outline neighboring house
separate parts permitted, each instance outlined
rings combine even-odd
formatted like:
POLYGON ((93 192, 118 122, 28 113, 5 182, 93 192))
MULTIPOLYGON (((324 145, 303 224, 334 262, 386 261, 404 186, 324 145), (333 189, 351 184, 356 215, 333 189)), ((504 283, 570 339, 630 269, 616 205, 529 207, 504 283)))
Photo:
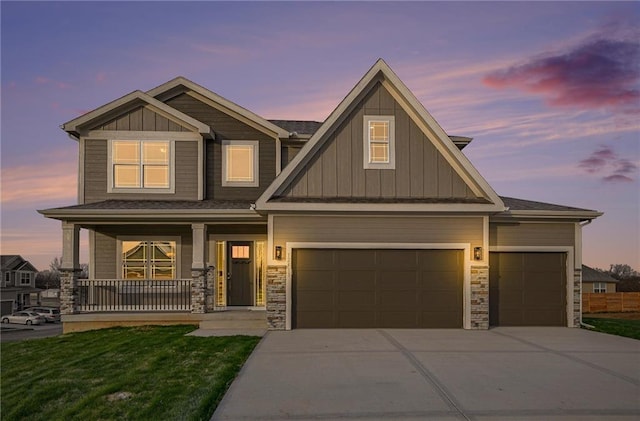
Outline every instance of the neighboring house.
POLYGON ((1 275, 0 290, 1 301, 0 308, 0 315, 10 314, 15 311, 23 309, 32 305, 36 305, 39 301, 39 294, 40 290, 35 287, 35 280, 38 270, 30 263, 18 255, 2 255, 0 258, 0 271, 1 275))
POLYGON ((486 329, 491 325, 537 325, 580 326, 581 224, 602 214, 591 210, 498 196, 461 151, 472 139, 448 135, 383 60, 378 60, 324 122, 267 120, 180 76, 147 92, 135 91, 64 124, 62 128, 79 144, 78 205, 40 211, 47 217, 62 220, 63 258, 61 305, 66 330, 75 322, 87 325, 158 323, 210 320, 219 313, 228 318, 259 314, 263 326, 273 329, 316 327, 437 327, 486 329), (89 232, 90 279, 77 280, 80 228, 89 232))
POLYGON ((616 293, 616 286, 619 281, 606 273, 592 268, 582 264, 582 293, 616 293))

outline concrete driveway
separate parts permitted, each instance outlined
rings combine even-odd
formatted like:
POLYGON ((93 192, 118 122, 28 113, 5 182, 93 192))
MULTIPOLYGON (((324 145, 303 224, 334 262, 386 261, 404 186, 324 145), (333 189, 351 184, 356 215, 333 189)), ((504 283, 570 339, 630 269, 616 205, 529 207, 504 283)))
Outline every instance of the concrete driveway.
POLYGON ((213 420, 339 419, 362 420, 513 420, 630 420, 640 418, 640 341, 577 329, 563 328, 495 328, 487 331, 443 330, 297 330, 286 332, 269 332, 253 353, 214 414, 213 420))

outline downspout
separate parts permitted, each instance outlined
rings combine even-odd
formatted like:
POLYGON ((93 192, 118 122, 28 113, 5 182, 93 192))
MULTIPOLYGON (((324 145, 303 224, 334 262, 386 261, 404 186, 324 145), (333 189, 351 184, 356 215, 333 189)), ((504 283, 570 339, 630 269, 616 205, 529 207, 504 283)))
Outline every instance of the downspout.
MULTIPOLYGON (((581 272, 580 293, 580 326, 588 329, 595 330, 595 327, 591 325, 583 323, 582 318, 582 274, 581 272)), ((590 219, 578 223, 578 224, 580 228, 580 241, 581 239, 580 249, 581 255, 582 253, 582 228, 592 223, 592 219, 590 219)), ((582 255, 581 257, 581 262, 582 260, 582 255)))

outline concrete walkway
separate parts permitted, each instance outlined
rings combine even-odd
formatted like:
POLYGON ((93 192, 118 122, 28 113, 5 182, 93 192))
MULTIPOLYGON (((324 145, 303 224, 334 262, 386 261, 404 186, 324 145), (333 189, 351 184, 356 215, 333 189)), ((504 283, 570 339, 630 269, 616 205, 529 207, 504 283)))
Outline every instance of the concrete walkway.
POLYGON ((496 328, 487 331, 443 330, 297 330, 286 332, 268 332, 248 361, 215 412, 212 420, 278 420, 282 419, 311 420, 426 420, 637 420, 640 416, 640 341, 577 329, 563 328, 496 328))

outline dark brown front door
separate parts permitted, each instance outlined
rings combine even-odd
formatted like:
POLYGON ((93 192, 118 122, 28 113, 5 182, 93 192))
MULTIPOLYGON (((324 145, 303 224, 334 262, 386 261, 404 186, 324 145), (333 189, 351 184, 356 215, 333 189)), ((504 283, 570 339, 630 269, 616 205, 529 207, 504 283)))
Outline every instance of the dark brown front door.
POLYGON ((228 257, 227 280, 227 305, 232 306, 253 306, 253 268, 254 264, 253 257, 253 243, 245 241, 243 242, 228 242, 228 257))
POLYGON ((293 292, 293 327, 302 328, 463 328, 463 252, 458 250, 374 250, 352 249, 298 249, 293 251, 293 292))
POLYGON ((491 252, 490 257, 489 289, 490 323, 493 326, 567 326, 566 273, 566 253, 518 252, 491 252))

